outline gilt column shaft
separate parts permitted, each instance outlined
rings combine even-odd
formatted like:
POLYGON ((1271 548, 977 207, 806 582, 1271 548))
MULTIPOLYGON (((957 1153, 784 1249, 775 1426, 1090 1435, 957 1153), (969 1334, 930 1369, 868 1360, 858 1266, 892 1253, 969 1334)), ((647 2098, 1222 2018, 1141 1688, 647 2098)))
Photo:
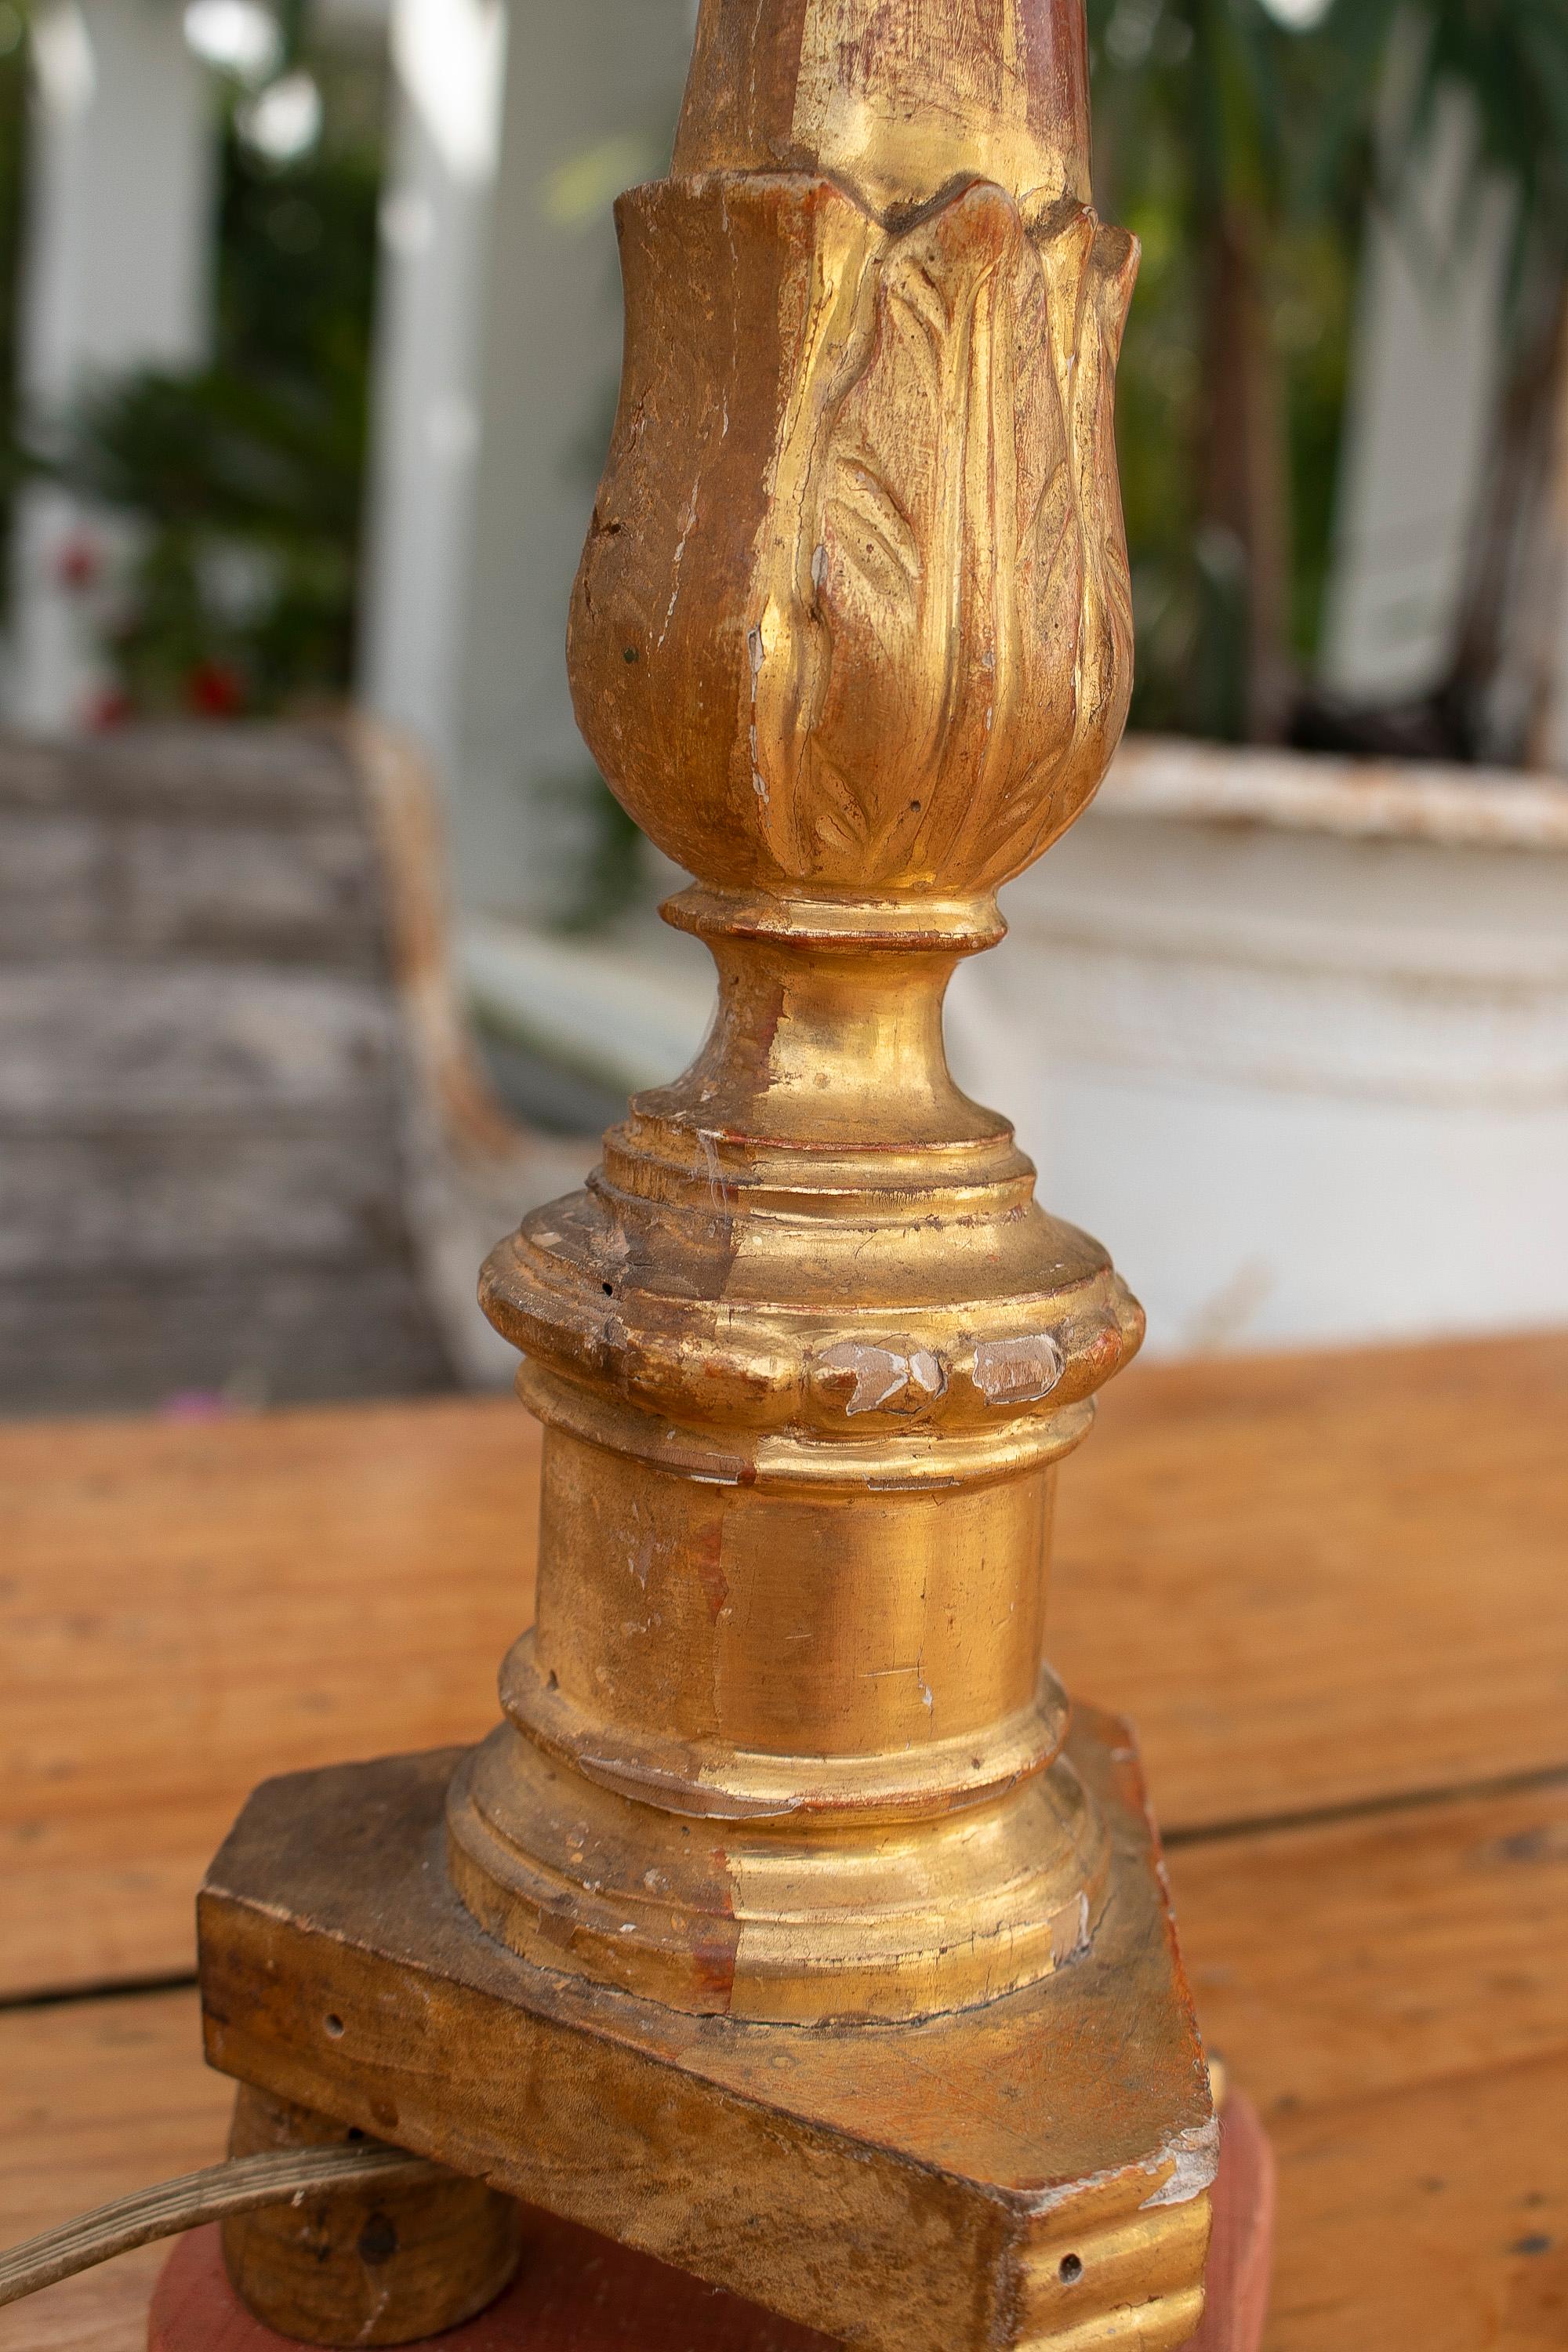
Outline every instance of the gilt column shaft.
POLYGON ((1094 1393, 1139 1344, 1142 1319, 1099 1245, 1045 1214, 1005 1119, 966 1101, 945 1067, 942 1000, 956 961, 1000 937, 994 892, 1064 830, 1096 789, 1125 718, 1131 633, 1110 420, 1114 364, 1136 255, 1089 209, 1085 39, 1079 0, 705 0, 671 178, 625 197, 619 215, 628 323, 621 406, 574 601, 569 653, 580 724, 610 783, 658 845, 699 878, 666 913, 709 941, 721 971, 721 1016, 691 1071, 634 1104, 585 1194, 531 1219, 487 1270, 487 1310, 525 1354, 521 1392, 548 1427, 538 1619, 502 1676, 507 1722, 454 1789, 452 1866, 477 1916, 521 1953, 683 2008, 773 2021, 917 2017, 984 2002, 1050 1973, 1093 1938, 1108 1877, 1103 1829, 1062 1754, 1067 1708, 1042 1655, 1054 1465, 1087 1433, 1094 1393))

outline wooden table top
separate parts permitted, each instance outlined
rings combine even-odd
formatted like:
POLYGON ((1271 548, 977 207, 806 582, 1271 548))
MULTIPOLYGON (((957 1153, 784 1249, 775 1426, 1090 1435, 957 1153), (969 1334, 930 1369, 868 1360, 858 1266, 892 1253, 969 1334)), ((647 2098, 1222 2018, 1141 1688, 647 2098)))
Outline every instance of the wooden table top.
MULTIPOLYGON (((1110 1394, 1097 1435, 1064 1475, 1050 1651, 1073 1687, 1138 1719, 1168 1841, 1185 1948, 1206 2031, 1262 2107, 1281 2162, 1280 2250, 1268 2352, 1556 2352, 1568 2337, 1568 1334, 1415 1349, 1138 1368, 1110 1394)), ((250 1784, 277 1769, 473 1738, 492 1719, 495 1662, 529 1612, 539 1483, 537 1436, 514 1405, 468 1402, 292 1413, 197 1427, 124 1422, 0 1428, 0 2244, 220 2153, 230 2091, 199 2063, 190 1906, 197 1878, 250 1784)), ((139 2352, 156 2249, 0 2315, 0 2352, 139 2352)))

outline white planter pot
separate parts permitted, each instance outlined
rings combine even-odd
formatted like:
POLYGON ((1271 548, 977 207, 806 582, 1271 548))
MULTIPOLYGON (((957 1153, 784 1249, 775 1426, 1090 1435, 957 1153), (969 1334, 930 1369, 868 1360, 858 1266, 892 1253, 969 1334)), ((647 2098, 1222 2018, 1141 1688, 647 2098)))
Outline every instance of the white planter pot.
POLYGON ((1004 898, 1013 936, 958 975, 948 1025, 953 1066, 969 1091, 1014 1115, 1050 1207, 1100 1234, 1150 1310, 1152 1347, 1162 1352, 1356 1340, 1568 1323, 1568 787, 1542 780, 1389 767, 1149 740, 1126 746, 1098 803, 1047 857, 1004 898))

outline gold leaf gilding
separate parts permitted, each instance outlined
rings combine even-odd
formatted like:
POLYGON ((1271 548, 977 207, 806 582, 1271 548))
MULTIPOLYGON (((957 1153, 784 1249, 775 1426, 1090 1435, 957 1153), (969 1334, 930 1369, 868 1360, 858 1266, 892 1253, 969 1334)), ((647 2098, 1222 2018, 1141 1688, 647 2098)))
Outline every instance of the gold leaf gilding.
POLYGON ((678 184, 628 199, 629 368, 636 350, 637 273, 709 270, 703 335, 653 362, 626 400, 577 593, 574 650, 616 603, 629 677, 579 714, 605 770, 641 822, 677 856, 730 878, 899 894, 994 888, 1049 845, 1094 792, 1124 720, 1131 672, 1131 608, 1110 423, 1114 367, 1137 256, 1133 242, 1069 199, 1030 219, 999 186, 971 181, 898 230, 886 228, 830 184, 789 178, 678 184), (674 796, 636 713, 655 698, 657 663, 687 642, 676 617, 684 596, 706 675, 683 680, 700 724, 681 793, 695 802, 676 838, 662 825, 674 796), (762 436, 748 543, 745 505, 725 495, 723 441, 735 427, 729 398, 742 327, 768 330, 780 393, 774 415, 746 420, 762 436), (726 581, 742 586, 740 630, 717 619, 726 581), (765 253, 776 273, 771 297, 752 275, 765 253), (668 435, 686 439, 686 467, 668 464, 668 435))

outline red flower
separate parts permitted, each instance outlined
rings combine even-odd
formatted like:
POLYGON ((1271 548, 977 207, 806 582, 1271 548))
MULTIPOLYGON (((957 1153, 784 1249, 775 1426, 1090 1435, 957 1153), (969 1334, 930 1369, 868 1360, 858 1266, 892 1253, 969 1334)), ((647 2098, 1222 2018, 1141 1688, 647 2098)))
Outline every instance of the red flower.
POLYGON ((245 707, 245 683, 238 670, 230 663, 211 659, 199 663, 187 676, 184 685, 186 706, 198 716, 221 719, 234 718, 245 707))
POLYGON ((131 697, 121 686, 109 686, 99 689, 89 698, 85 714, 85 724, 90 731, 108 731, 127 722, 134 713, 131 697))
POLYGON ((73 593, 85 593, 98 583, 103 570, 104 555, 102 546, 90 533, 79 530, 70 535, 61 545, 57 555, 57 573, 60 585, 73 593))

